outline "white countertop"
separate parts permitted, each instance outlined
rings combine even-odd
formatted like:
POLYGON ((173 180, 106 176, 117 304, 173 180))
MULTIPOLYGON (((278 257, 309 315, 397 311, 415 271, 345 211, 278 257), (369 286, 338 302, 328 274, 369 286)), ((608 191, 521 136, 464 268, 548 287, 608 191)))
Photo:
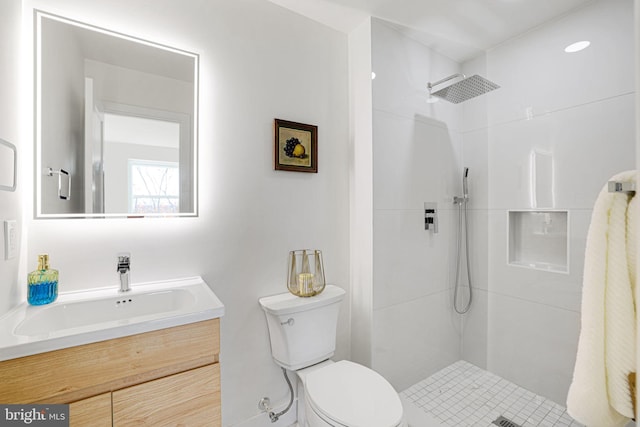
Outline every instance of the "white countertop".
POLYGON ((181 279, 148 283, 132 284, 130 292, 120 293, 116 287, 76 292, 61 293, 53 303, 41 306, 32 306, 25 302, 15 308, 0 318, 0 361, 101 341, 218 318, 224 316, 224 306, 200 276, 181 279), (172 298, 180 295, 179 302, 167 306, 168 299, 172 298), (156 303, 164 299, 164 305, 156 303), (69 321, 69 315, 76 316, 69 321))

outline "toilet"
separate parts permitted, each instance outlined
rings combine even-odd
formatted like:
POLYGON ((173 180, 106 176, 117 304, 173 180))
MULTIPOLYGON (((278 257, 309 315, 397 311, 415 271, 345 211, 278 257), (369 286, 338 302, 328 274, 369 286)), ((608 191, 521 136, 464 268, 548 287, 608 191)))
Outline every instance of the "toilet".
POLYGON ((304 298, 287 293, 261 298, 259 302, 266 314, 273 358, 279 366, 297 373, 298 379, 298 427, 406 427, 403 417, 403 408, 398 394, 388 381, 376 372, 362 365, 344 360, 336 362, 329 359, 334 355, 339 307, 346 291, 336 286, 327 285, 322 293, 312 297, 304 298))

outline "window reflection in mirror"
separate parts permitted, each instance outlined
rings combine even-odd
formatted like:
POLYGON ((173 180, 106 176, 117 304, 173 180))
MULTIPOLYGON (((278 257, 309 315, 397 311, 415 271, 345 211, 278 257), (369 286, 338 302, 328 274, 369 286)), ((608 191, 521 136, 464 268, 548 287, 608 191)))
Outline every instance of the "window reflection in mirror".
POLYGON ((192 216, 197 214, 197 131, 198 55, 144 41, 56 16, 36 11, 36 170, 67 170, 71 178, 70 198, 63 200, 57 196, 57 178, 39 174, 36 180, 36 218, 58 217, 161 216, 171 215, 192 216))
POLYGON ((152 162, 144 160, 137 160, 129 159, 128 189, 129 193, 129 212, 141 214, 152 213, 175 213, 179 211, 179 167, 178 162, 152 162))

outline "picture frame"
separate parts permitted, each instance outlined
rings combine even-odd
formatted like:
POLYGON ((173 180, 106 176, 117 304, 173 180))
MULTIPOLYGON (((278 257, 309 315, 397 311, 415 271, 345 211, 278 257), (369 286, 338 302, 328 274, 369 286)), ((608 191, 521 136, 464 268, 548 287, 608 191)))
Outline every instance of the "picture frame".
POLYGON ((317 146, 317 126, 289 121, 280 119, 274 119, 274 150, 275 170, 316 173, 318 169, 317 146))

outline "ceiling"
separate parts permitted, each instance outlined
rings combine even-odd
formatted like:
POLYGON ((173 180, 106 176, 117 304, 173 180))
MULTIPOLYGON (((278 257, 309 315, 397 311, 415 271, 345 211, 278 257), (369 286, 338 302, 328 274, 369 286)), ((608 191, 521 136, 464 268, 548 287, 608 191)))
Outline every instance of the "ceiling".
POLYGON ((592 3, 597 0, 270 0, 272 2, 343 32, 348 33, 358 26, 370 15, 388 21, 412 38, 455 60, 462 62, 476 56, 485 50, 582 6, 592 3))

